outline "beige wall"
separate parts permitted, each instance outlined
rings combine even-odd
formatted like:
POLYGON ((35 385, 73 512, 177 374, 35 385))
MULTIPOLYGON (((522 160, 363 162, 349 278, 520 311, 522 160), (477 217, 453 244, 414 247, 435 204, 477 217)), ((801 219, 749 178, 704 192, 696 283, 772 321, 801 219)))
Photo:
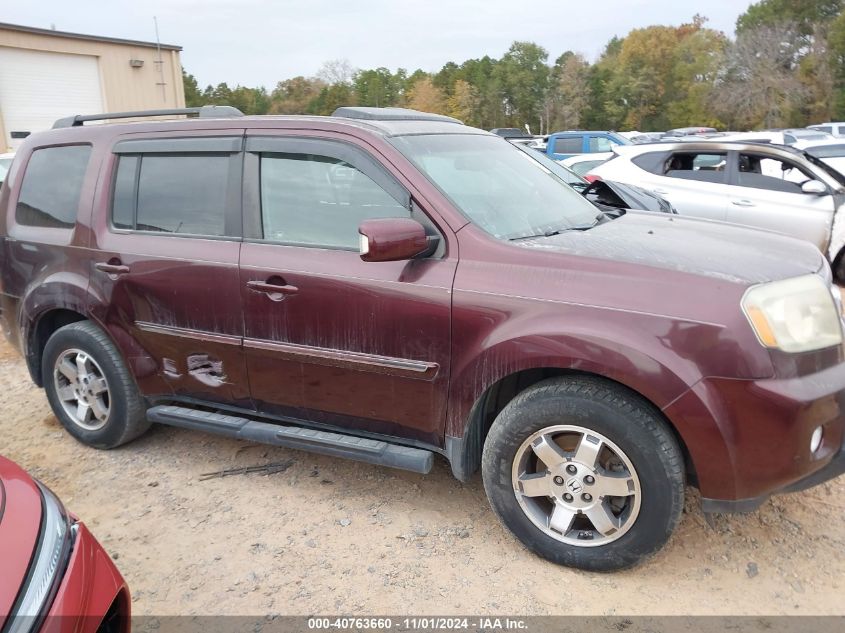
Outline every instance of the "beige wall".
MULTIPOLYGON (((158 83, 162 80, 156 64, 157 52, 155 48, 131 44, 92 41, 52 35, 47 35, 11 30, 0 27, 0 46, 45 51, 96 56, 99 64, 102 99, 106 111, 123 111, 185 107, 184 89, 182 81, 179 51, 161 49, 162 67, 165 85, 163 90, 158 83), (144 61, 143 68, 132 68, 129 64, 129 59, 139 59, 144 61)), ((5 139, 5 131, 0 116, 0 139, 5 139)))

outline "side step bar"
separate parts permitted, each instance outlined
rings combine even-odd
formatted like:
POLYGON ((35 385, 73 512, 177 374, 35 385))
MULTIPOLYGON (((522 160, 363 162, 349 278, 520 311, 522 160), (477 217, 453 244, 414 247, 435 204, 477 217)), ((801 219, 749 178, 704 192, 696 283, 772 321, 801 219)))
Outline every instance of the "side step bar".
POLYGON ((207 412, 179 406, 161 405, 148 409, 147 417, 152 422, 201 431, 267 444, 297 449, 415 472, 425 474, 431 471, 433 463, 433 453, 419 448, 407 447, 383 441, 300 427, 280 425, 257 421, 233 415, 207 412))

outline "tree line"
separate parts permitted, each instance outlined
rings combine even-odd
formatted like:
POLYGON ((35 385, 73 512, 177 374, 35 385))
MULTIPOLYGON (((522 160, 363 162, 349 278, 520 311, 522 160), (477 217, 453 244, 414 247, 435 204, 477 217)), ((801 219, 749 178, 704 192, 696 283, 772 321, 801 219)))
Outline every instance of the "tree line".
POLYGON ((300 76, 278 82, 272 90, 221 84, 200 89, 194 76, 183 72, 187 105, 217 104, 233 105, 248 114, 329 114, 342 105, 405 107, 449 115, 480 128, 529 126, 534 134, 574 128, 656 131, 692 125, 738 130, 802 126, 828 120, 845 120, 845 0, 760 0, 738 17, 735 39, 707 26, 707 18, 697 15, 681 26, 655 25, 630 31, 627 35, 610 39, 598 59, 591 63, 582 54, 567 50, 552 61, 547 50, 533 42, 515 41, 499 59, 488 56, 459 63, 449 62, 436 72, 354 68, 344 59, 325 63, 315 77, 300 76))

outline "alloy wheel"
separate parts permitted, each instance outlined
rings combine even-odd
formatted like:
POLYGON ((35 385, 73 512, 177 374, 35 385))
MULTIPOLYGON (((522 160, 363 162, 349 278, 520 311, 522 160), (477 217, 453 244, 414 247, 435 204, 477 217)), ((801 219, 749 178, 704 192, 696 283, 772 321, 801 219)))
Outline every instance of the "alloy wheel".
POLYGON ((608 438, 593 430, 573 425, 556 425, 539 430, 527 438, 516 452, 512 469, 513 489, 520 506, 532 523, 547 535, 570 545, 585 547, 605 545, 623 536, 634 525, 639 513, 642 493, 639 479, 632 462, 622 450, 608 438))
POLYGON ((95 431, 104 427, 108 421, 111 401, 108 383, 100 366, 90 355, 80 349, 68 349, 60 354, 54 365, 54 381, 56 394, 65 412, 76 425, 87 431, 95 431))

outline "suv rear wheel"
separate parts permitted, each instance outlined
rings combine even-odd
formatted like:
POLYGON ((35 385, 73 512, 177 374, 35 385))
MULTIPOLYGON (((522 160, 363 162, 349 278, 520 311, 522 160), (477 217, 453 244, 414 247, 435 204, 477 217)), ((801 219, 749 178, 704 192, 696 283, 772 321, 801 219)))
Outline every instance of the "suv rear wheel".
POLYGON ((49 402, 55 415, 70 434, 86 445, 104 449, 114 448, 139 436, 149 428, 144 403, 131 375, 121 359, 119 352, 101 329, 89 321, 81 321, 60 328, 48 340, 42 357, 42 379, 49 402))
POLYGON ((663 546, 678 523, 683 506, 684 468, 680 450, 671 432, 648 404, 616 384, 593 377, 554 378, 534 385, 514 398, 496 418, 485 443, 482 464, 484 485, 493 508, 508 528, 527 548, 555 563, 595 571, 609 571, 633 566, 663 546))

